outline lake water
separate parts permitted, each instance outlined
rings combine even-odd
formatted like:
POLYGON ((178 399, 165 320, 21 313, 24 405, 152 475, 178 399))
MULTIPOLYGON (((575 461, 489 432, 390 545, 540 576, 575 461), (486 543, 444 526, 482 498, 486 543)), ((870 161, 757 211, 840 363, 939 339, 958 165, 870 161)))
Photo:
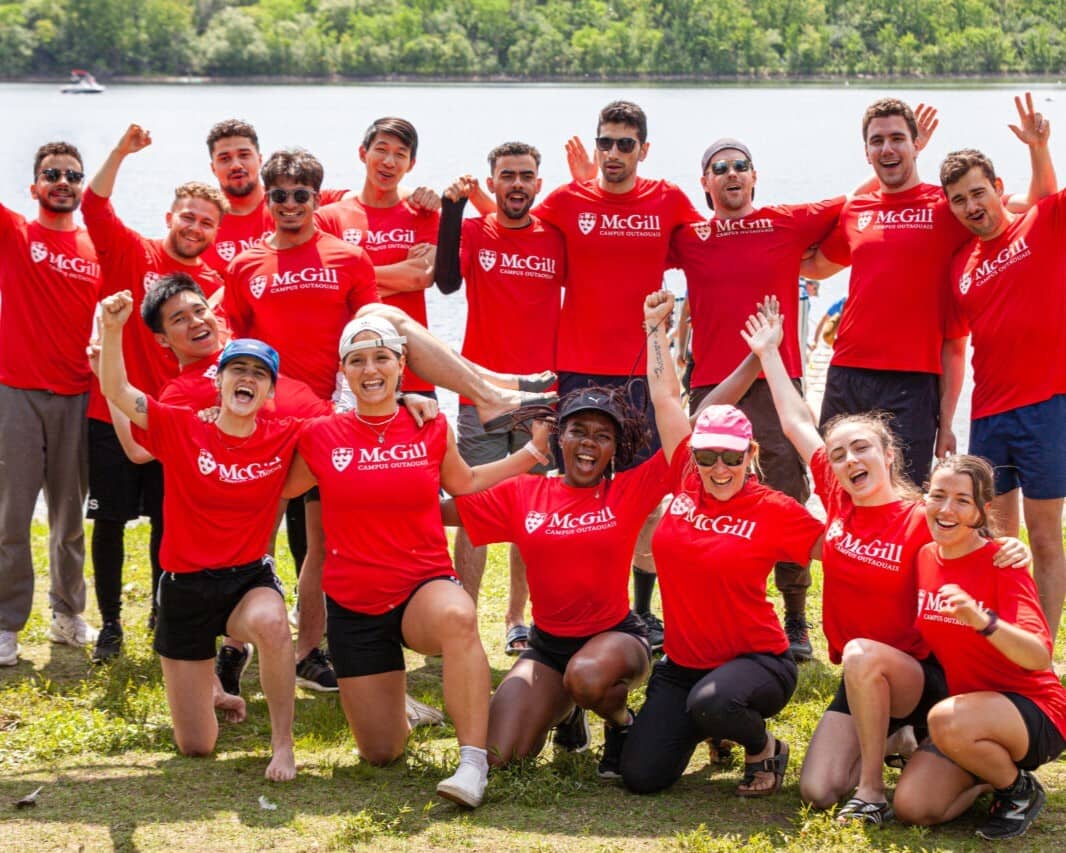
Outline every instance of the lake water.
MULTIPOLYGON (((127 223, 149 236, 160 236, 174 185, 193 178, 213 183, 204 141, 209 126, 223 118, 240 117, 256 126, 264 154, 296 144, 312 151, 326 166, 326 187, 359 187, 364 176, 356 152, 365 127, 376 117, 393 114, 411 119, 421 133, 418 160, 408 182, 442 188, 460 173, 487 174, 486 153, 498 143, 515 138, 535 144, 543 153, 544 192, 569 179, 562 150, 566 139, 577 132, 590 146, 599 109, 609 101, 623 97, 640 103, 648 113, 650 150, 640 174, 675 181, 703 209, 699 162, 705 146, 720 136, 735 136, 749 144, 758 172, 757 203, 795 203, 816 200, 849 191, 869 176, 859 127, 863 109, 873 100, 888 93, 912 103, 927 102, 940 108, 941 126, 919 161, 924 180, 935 181, 940 161, 948 150, 976 146, 991 156, 1010 191, 1023 191, 1028 184, 1028 156, 1006 126, 1017 119, 1012 97, 1023 85, 928 89, 848 86, 666 87, 522 85, 209 86, 112 86, 102 96, 63 96, 54 85, 0 84, 0 113, 8 129, 0 137, 0 201, 31 216, 36 210, 27 193, 34 151, 44 140, 67 139, 80 146, 90 175, 132 121, 152 130, 154 144, 124 164, 114 196, 115 207, 127 223)), ((456 348, 461 344, 466 305, 460 293, 445 298, 433 289, 429 294, 430 328, 456 348)), ((1057 84, 1033 86, 1038 106, 1059 129, 1053 132, 1053 149, 1066 131, 1061 115, 1066 95, 1057 84)), ((846 292, 847 272, 826 281, 811 310, 811 328, 828 306, 846 292)), ((963 448, 968 435, 969 383, 961 401, 956 427, 963 448)), ((682 292, 683 276, 670 274, 668 285, 682 292)), ((454 396, 443 396, 444 410, 454 412, 454 396)), ((885 329, 885 335, 907 335, 907 328, 885 329)))

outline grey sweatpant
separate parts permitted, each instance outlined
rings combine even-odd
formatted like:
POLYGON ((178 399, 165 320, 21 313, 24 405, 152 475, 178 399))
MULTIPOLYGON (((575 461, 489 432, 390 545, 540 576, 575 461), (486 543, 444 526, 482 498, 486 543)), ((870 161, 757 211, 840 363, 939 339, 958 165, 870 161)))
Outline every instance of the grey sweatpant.
POLYGON ((43 391, 19 389, 0 384, 0 630, 20 631, 25 625, 32 607, 34 576, 30 540, 30 527, 38 493, 43 487, 47 504, 50 531, 49 564, 51 585, 49 597, 52 610, 70 615, 83 613, 85 606, 83 507, 87 491, 87 394, 68 396, 43 391))

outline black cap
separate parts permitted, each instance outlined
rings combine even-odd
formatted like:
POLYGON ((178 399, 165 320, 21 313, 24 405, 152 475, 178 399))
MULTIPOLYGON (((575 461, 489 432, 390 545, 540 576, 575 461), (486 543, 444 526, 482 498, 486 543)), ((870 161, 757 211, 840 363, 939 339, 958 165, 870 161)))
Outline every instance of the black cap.
POLYGON ((596 411, 608 415, 615 423, 621 432, 624 415, 613 396, 601 390, 593 389, 584 389, 567 396, 562 402, 559 411, 559 417, 560 423, 575 414, 585 411, 596 411))

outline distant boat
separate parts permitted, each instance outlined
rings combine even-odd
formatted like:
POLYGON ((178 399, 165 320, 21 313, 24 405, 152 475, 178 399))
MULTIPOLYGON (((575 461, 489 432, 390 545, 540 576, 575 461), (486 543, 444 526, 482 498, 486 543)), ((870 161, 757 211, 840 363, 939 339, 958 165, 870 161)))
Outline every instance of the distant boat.
POLYGON ((61 93, 72 94, 98 94, 105 91, 105 87, 97 82, 90 72, 83 70, 76 69, 71 71, 71 75, 69 83, 61 88, 61 93))

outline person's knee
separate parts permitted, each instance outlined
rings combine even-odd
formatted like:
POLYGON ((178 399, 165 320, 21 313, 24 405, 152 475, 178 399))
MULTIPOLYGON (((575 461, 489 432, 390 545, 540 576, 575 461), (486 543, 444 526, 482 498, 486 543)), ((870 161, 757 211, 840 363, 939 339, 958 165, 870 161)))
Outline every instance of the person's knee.
POLYGON ((653 794, 669 787, 679 778, 669 773, 664 772, 665 768, 655 766, 650 762, 646 760, 647 756, 637 756, 632 750, 628 750, 623 752, 620 768, 623 785, 631 792, 637 794, 653 794))
POLYGON ((801 771, 799 783, 800 796, 803 802, 817 809, 828 809, 837 803, 846 791, 842 786, 835 784, 833 780, 820 774, 801 771))
POLYGON ((249 626, 255 644, 263 648, 278 649, 286 647, 291 644, 292 637, 287 615, 281 603, 277 607, 262 608, 256 612, 249 626))
POLYGON ((209 733, 193 732, 183 732, 175 731, 174 736, 176 745, 180 753, 187 757, 204 757, 213 753, 217 736, 209 733))
POLYGON ((397 760, 403 753, 403 745, 397 746, 379 742, 372 744, 365 745, 360 744, 358 750, 361 758, 372 765, 380 767, 386 766, 397 760))
POLYGON ((593 707, 600 702, 608 686, 604 681, 602 666, 596 658, 576 657, 571 659, 564 674, 563 683, 566 690, 578 705, 585 708, 593 707))
POLYGON ((973 733, 968 731, 954 703, 941 702, 930 710, 927 717, 927 721, 930 737, 936 747, 947 755, 955 754, 959 748, 973 742, 973 733))
POLYGON ((875 679, 883 675, 885 666, 885 656, 883 647, 876 643, 861 639, 852 639, 844 647, 841 660, 846 681, 850 683, 875 679))
POLYGON ((476 611, 468 595, 450 600, 437 610, 437 615, 440 620, 440 624, 446 626, 445 635, 441 640, 445 642, 458 640, 464 643, 478 642, 478 631, 476 611))
POLYGON ((941 822, 941 818, 935 812, 929 790, 921 790, 920 785, 908 784, 902 779, 896 788, 893 799, 893 809, 898 820, 904 823, 922 826, 928 826, 941 822))

